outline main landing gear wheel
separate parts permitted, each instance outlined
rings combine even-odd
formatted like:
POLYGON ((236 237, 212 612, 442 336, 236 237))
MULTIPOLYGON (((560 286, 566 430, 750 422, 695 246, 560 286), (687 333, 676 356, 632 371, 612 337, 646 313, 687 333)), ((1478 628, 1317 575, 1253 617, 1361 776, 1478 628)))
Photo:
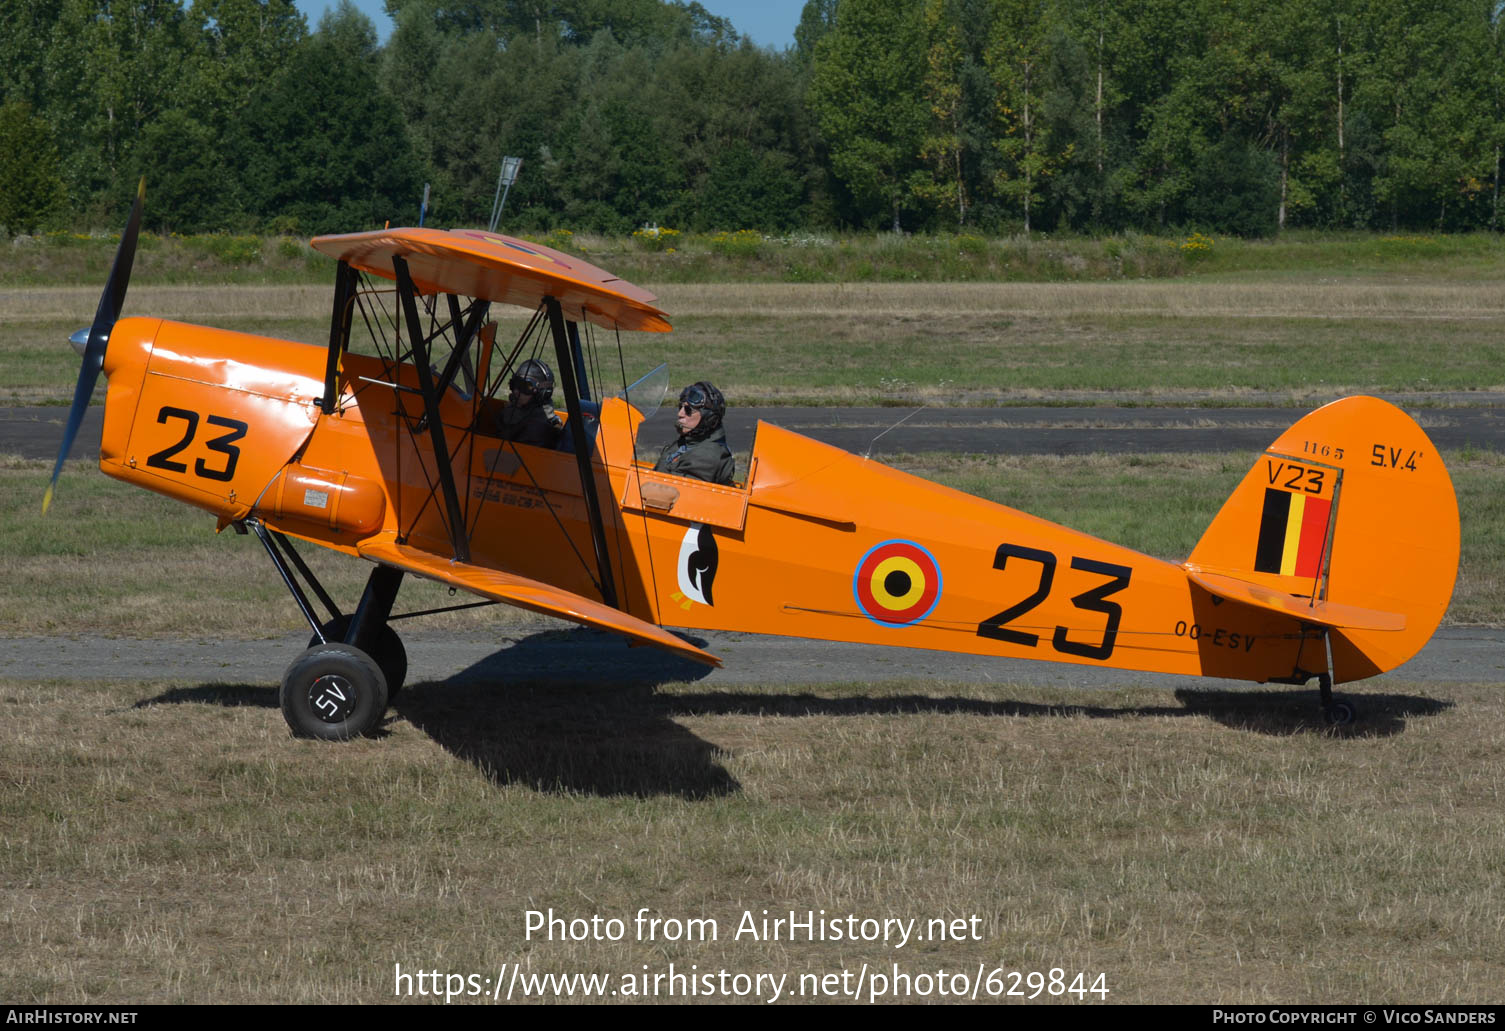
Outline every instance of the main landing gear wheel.
MULTIPOLYGON (((408 661, 405 648, 398 634, 388 624, 383 626, 371 651, 371 656, 383 672, 387 685, 387 702, 393 700, 404 684, 408 668, 408 661)), ((343 642, 352 617, 348 614, 324 623, 321 628, 325 641, 332 644, 343 642)), ((318 635, 312 635, 309 642, 310 649, 321 643, 318 635)))
POLYGON ((374 659, 358 649, 340 642, 313 646, 291 663, 284 675, 280 692, 280 703, 286 721, 296 736, 341 742, 368 733, 379 723, 387 707, 388 694, 385 676, 374 659))

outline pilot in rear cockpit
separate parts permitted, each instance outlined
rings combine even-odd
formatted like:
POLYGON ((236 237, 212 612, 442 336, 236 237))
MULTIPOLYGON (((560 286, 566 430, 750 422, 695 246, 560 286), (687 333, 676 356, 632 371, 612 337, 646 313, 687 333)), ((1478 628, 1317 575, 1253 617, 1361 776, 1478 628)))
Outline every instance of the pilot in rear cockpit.
POLYGON ((735 459, 728 446, 722 422, 726 408, 724 397, 711 383, 701 381, 684 388, 680 394, 676 422, 678 437, 665 446, 654 468, 659 471, 730 486, 735 481, 735 459))
POLYGON ((509 398, 496 419, 496 432, 501 439, 548 448, 555 448, 562 431, 562 421, 552 405, 554 375, 550 367, 540 359, 530 358, 519 366, 509 382, 509 398))

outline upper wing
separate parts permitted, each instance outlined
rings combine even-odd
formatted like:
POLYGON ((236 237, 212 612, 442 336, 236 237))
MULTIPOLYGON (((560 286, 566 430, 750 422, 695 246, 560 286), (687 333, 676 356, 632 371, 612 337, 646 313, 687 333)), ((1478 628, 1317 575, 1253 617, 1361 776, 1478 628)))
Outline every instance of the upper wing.
POLYGON ((412 573, 437 579, 488 598, 523 608, 611 631, 690 659, 714 666, 722 665, 719 658, 652 624, 588 598, 530 579, 470 564, 453 561, 397 543, 391 536, 383 535, 361 543, 357 550, 362 557, 387 564, 412 573))
POLYGON ((420 293, 441 292, 535 308, 546 295, 558 299, 567 318, 578 322, 587 320, 609 329, 670 331, 666 313, 655 306, 656 296, 587 262, 545 246, 479 230, 441 230, 426 228, 395 228, 363 233, 315 237, 310 246, 352 266, 388 279, 395 279, 392 257, 404 257, 420 293))

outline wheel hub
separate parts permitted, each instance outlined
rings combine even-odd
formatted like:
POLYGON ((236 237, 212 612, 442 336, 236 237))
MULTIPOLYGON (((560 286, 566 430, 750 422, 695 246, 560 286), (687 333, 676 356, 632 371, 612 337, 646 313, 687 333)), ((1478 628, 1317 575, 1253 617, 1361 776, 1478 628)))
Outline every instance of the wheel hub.
POLYGON ((339 723, 347 720, 357 703, 357 694, 351 681, 346 677, 336 674, 326 674, 314 680, 309 689, 309 703, 314 716, 326 723, 339 723))

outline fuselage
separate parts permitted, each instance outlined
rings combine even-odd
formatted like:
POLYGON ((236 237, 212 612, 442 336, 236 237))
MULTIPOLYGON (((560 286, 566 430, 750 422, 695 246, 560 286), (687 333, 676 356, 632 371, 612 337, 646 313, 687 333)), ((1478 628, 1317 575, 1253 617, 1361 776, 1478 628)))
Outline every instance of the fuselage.
MULTIPOLYGON (((743 485, 721 486, 655 472, 635 457, 639 413, 620 399, 606 399, 593 419, 591 459, 621 609, 660 625, 776 634, 1255 680, 1286 677, 1296 668, 1326 668, 1319 642, 1294 619, 1247 606, 1225 605, 1188 581, 1187 569, 933 483, 762 423, 743 485)), ((454 554, 414 368, 345 354, 334 411, 321 411, 325 348, 147 318, 118 322, 105 361, 110 382, 100 466, 111 475, 203 508, 225 525, 253 516, 285 532, 355 556, 360 541, 380 533, 441 557, 454 554)), ((574 454, 501 441, 474 401, 451 389, 439 404, 473 562, 599 600, 591 535, 574 454)))

